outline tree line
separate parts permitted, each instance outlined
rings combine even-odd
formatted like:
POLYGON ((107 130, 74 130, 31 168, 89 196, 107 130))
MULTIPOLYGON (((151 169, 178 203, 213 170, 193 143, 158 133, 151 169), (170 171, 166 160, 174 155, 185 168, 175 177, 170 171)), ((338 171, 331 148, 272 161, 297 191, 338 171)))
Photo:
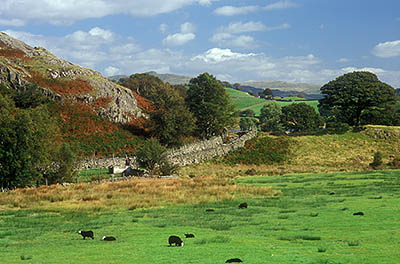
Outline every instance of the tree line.
POLYGON ((254 116, 254 112, 247 110, 241 113, 241 128, 247 129, 252 126, 258 126, 261 130, 271 132, 281 132, 285 131, 296 132, 309 132, 321 130, 323 127, 325 131, 346 131, 352 127, 358 128, 363 125, 371 124, 382 125, 396 126, 400 125, 400 101, 395 89, 389 85, 380 81, 375 74, 368 72, 351 72, 343 75, 329 82, 321 87, 321 93, 324 97, 319 100, 318 108, 318 112, 312 107, 304 103, 296 103, 282 107, 277 103, 272 101, 263 106, 260 116, 257 120, 254 116))

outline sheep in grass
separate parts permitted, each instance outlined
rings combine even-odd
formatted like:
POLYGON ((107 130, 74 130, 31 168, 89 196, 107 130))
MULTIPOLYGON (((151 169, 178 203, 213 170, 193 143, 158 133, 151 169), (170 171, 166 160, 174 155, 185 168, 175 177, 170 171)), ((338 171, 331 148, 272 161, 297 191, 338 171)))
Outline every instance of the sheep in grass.
POLYGON ((356 215, 360 216, 364 216, 364 213, 362 212, 357 212, 352 214, 355 216, 358 216, 356 215))
POLYGON ((78 234, 82 235, 83 239, 85 239, 87 237, 94 239, 94 235, 93 231, 84 231, 80 230, 82 231, 78 231, 78 234))
POLYGON ((226 260, 225 264, 226 263, 232 263, 239 262, 243 262, 241 259, 237 258, 233 258, 226 260))
POLYGON ((102 240, 105 241, 114 241, 117 239, 115 237, 111 236, 103 236, 102 240))
POLYGON ((245 202, 240 204, 239 204, 238 208, 239 206, 239 209, 244 209, 248 207, 247 203, 245 202))
POLYGON ((169 237, 168 242, 171 247, 173 243, 174 244, 176 245, 174 246, 179 246, 183 247, 184 244, 180 237, 172 235, 172 236, 169 237))
POLYGON ((195 237, 194 234, 186 233, 188 234, 184 234, 185 236, 185 238, 194 238, 195 237))

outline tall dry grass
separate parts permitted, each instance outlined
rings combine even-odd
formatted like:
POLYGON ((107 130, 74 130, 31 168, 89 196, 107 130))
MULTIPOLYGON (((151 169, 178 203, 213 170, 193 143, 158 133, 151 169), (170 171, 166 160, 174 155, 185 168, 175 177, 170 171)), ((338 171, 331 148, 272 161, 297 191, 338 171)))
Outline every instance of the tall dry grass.
POLYGON ((6 193, 0 193, 0 210, 19 209, 69 210, 80 209, 94 210, 111 209, 130 209, 156 207, 166 206, 172 204, 181 204, 185 203, 192 204, 206 203, 227 200, 258 196, 272 196, 279 195, 280 191, 273 190, 269 187, 261 187, 239 186, 232 179, 232 175, 226 176, 224 172, 215 172, 210 175, 199 175, 192 178, 188 177, 184 177, 172 179, 148 178, 133 178, 126 181, 114 182, 88 183, 75 184, 65 187, 59 185, 43 186, 36 188, 27 188, 14 190, 6 193))

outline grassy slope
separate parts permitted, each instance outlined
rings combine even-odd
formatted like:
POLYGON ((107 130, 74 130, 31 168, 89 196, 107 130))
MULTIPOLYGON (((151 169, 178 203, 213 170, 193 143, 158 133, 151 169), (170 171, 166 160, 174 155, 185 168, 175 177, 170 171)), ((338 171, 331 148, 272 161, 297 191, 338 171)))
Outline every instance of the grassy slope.
POLYGON ((251 186, 272 186, 283 191, 283 195, 279 197, 265 197, 246 199, 250 208, 241 210, 236 207, 241 200, 230 200, 222 202, 193 205, 176 205, 168 208, 106 211, 65 210, 39 211, 26 210, 20 211, 8 211, 0 213, 0 247, 2 247, 2 263, 170 263, 224 263, 227 258, 238 257, 248 263, 398 263, 400 256, 398 251, 400 235, 396 230, 397 220, 400 215, 397 209, 400 201, 400 183, 398 179, 400 171, 372 171, 374 172, 319 174, 302 174, 282 176, 267 176, 263 175, 237 178, 238 183, 247 189, 251 186), (183 238, 187 232, 196 234, 194 239, 184 239, 185 247, 169 247, 167 241, 169 235, 178 235, 183 238), (81 229, 92 229, 95 234, 95 240, 83 240, 76 232, 81 229), (118 241, 109 243, 99 240, 104 235, 115 235, 118 241), (357 211, 363 211, 365 216, 352 216, 357 211), (205 208, 214 208, 215 212, 206 213, 205 208), (21 257, 31 259, 22 261, 21 257))
MULTIPOLYGON (((248 108, 254 111, 257 116, 261 113, 259 112, 265 103, 270 102, 264 99, 258 98, 251 96, 247 93, 243 92, 230 88, 225 88, 226 92, 231 96, 232 100, 232 102, 235 106, 235 110, 240 111, 248 108)), ((300 102, 301 102, 300 98, 294 97, 288 97, 283 99, 292 100, 293 102, 288 102, 274 101, 276 102, 282 106, 285 106, 294 103, 294 100, 295 101, 300 102)), ((318 100, 313 100, 315 101, 304 101, 305 103, 310 105, 313 106, 317 111, 318 100)))
POLYGON ((135 179, 118 183, 80 184, 67 187, 55 186, 19 190, 0 194, 0 246, 2 253, 2 263, 209 263, 222 263, 229 258, 238 257, 249 263, 398 263, 400 256, 398 251, 400 236, 396 228, 400 214, 398 208, 400 201, 400 170, 370 171, 322 174, 317 172, 367 170, 375 150, 383 151, 385 164, 393 156, 400 155, 400 137, 396 136, 400 128, 371 127, 366 130, 385 129, 394 136, 386 140, 367 136, 366 132, 355 134, 293 137, 292 158, 281 164, 259 166, 247 165, 228 166, 217 163, 209 163, 185 167, 180 170, 181 179, 135 179), (185 239, 185 246, 169 248, 167 244, 168 236, 174 234, 182 237, 187 232, 196 234, 196 239, 185 239), (90 228, 95 232, 96 240, 82 240, 76 231, 90 228), (104 235, 115 235, 118 240, 114 243, 108 243, 98 240, 104 235), (241 210, 236 207, 243 200, 249 204, 249 209, 241 210), (247 169, 255 169, 255 176, 246 176, 247 169), (315 174, 295 174, 281 175, 292 172, 315 172, 315 174), (365 212, 365 216, 352 216, 357 211, 365 212), (213 208, 217 211, 206 214, 205 208, 213 208))

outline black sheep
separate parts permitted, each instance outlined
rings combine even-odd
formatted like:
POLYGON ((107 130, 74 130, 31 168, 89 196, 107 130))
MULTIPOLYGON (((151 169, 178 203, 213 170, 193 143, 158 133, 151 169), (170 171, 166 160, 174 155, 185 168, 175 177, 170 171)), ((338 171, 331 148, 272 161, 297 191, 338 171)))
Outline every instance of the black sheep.
POLYGON ((105 241, 114 241, 117 239, 115 237, 111 236, 103 236, 102 240, 105 241))
POLYGON ((243 204, 242 202, 239 206, 238 205, 239 209, 243 209, 248 207, 247 203, 245 201, 243 204))
POLYGON ((357 212, 352 214, 355 216, 358 215, 360 216, 364 216, 364 213, 362 212, 357 212))
POLYGON ((231 258, 233 259, 229 259, 224 263, 230 263, 239 262, 243 262, 241 259, 237 258, 231 258))
POLYGON ((194 238, 195 237, 194 234, 185 234, 185 237, 188 238, 194 238))
POLYGON ((180 237, 172 235, 172 236, 169 237, 168 242, 171 247, 173 243, 174 244, 176 245, 174 246, 182 246, 182 248, 184 244, 180 237))
POLYGON ((78 234, 82 235, 83 239, 85 239, 87 237, 94 239, 94 235, 93 231, 78 231, 78 234))
POLYGON ((212 209, 206 209, 206 212, 214 212, 216 210, 212 209))

